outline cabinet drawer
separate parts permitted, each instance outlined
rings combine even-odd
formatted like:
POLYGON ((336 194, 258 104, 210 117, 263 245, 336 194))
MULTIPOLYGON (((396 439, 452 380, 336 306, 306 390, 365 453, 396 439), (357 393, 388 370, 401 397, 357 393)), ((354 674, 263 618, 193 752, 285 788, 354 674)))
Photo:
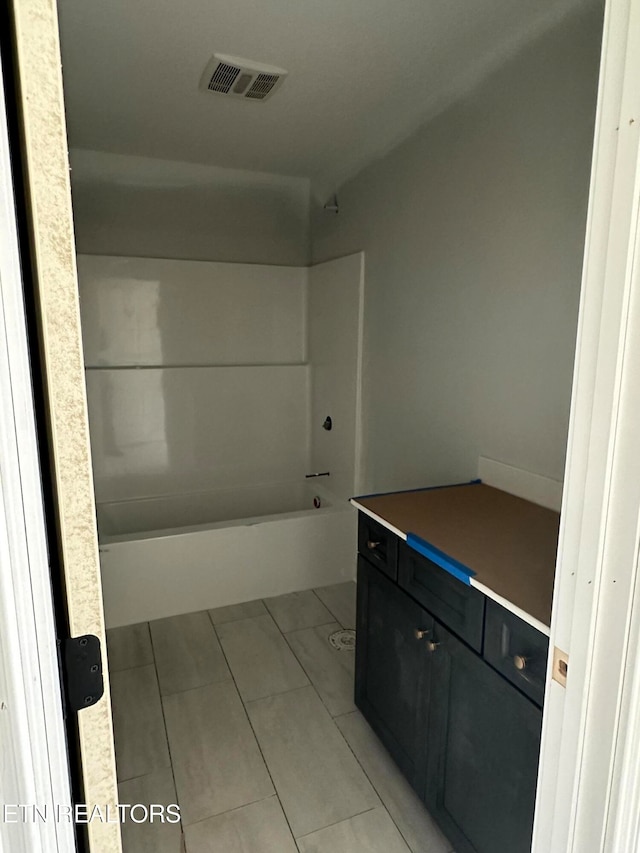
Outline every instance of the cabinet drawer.
POLYGON ((480 653, 482 644, 485 597, 477 590, 465 584, 405 544, 400 542, 398 573, 398 584, 447 627, 480 653))
POLYGON ((539 705, 543 704, 549 638, 492 600, 487 600, 484 657, 489 663, 530 698, 539 705))
POLYGON ((398 537, 382 525, 375 521, 361 511, 359 515, 358 534, 358 550, 366 559, 393 580, 397 579, 397 571, 398 537))

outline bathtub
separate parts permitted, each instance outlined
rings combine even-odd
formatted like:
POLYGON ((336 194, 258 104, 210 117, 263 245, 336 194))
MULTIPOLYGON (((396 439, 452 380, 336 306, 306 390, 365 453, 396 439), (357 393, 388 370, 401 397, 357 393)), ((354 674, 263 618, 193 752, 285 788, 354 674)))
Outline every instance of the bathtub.
POLYGON ((297 482, 131 500, 98 503, 97 510, 106 627, 116 627, 351 580, 355 576, 356 511, 345 501, 337 500, 315 483, 297 482))

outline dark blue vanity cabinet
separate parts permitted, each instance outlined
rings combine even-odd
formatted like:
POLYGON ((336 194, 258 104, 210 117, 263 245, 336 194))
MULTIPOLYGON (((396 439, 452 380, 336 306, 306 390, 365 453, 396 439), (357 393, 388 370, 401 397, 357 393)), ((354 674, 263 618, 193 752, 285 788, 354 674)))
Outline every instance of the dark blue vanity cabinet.
MULTIPOLYGON (((530 850, 539 753, 547 637, 473 588, 459 581, 396 538, 396 544, 385 543, 386 553, 397 553, 397 583, 378 569, 361 544, 358 560, 358 597, 355 700, 357 705, 455 848, 458 853, 526 853, 530 850)), ((370 532, 370 521, 361 513, 361 524, 370 532)), ((359 542, 374 541, 366 534, 359 542)))

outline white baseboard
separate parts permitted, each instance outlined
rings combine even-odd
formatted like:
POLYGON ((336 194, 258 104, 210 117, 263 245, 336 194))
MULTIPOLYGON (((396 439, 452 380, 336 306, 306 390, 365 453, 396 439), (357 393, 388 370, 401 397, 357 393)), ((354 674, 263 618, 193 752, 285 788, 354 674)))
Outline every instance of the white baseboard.
POLYGON ((562 482, 549 478, 494 460, 480 456, 478 467, 478 476, 484 483, 553 510, 560 511, 563 486, 562 482))

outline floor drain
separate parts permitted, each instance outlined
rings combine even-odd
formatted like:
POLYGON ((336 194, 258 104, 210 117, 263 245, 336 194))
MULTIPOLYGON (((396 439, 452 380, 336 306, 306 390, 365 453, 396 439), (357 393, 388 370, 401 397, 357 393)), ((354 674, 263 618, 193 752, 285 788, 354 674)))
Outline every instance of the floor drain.
POLYGON ((338 650, 355 650, 355 630, 351 629, 347 629, 345 630, 340 630, 333 633, 328 638, 331 645, 338 650))

